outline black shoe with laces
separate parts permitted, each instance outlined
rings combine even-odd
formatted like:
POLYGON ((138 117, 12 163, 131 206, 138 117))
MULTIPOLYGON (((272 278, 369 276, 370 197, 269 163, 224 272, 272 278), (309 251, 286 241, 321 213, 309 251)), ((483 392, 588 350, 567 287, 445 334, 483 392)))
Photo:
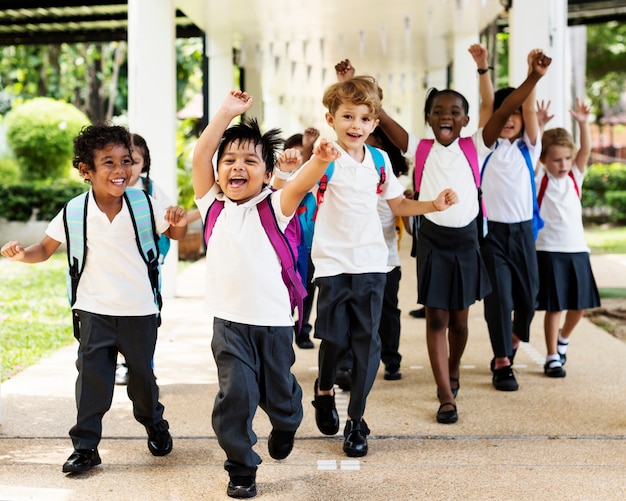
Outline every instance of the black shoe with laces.
POLYGON ((151 426, 146 426, 146 430, 148 434, 148 447, 151 453, 155 456, 165 456, 171 452, 173 445, 172 437, 169 432, 169 424, 165 419, 156 424, 151 426))

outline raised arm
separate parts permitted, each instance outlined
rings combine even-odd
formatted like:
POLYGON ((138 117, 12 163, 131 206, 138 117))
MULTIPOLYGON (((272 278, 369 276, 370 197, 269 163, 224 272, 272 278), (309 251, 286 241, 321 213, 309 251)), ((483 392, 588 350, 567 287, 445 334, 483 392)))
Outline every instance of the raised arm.
POLYGON ((398 123, 393 119, 382 109, 379 115, 379 125, 395 146, 399 148, 403 154, 407 151, 409 136, 407 131, 398 123))
MULTIPOLYGON (((522 112, 524 124, 524 129, 532 145, 537 144, 537 139, 541 132, 540 125, 538 119, 536 105, 536 87, 534 86, 522 105, 522 112)), ((532 66, 534 57, 543 53, 540 49, 533 49, 528 56, 529 75, 532 71, 532 66)))
MULTIPOLYGON (((533 90, 536 84, 546 73, 551 62, 551 58, 540 52, 533 51, 534 53, 529 74, 523 83, 518 87, 507 97, 485 125, 483 131, 483 139, 486 146, 491 147, 495 142, 507 121, 508 117, 524 103, 533 90)), ((534 99, 530 104, 534 111, 534 99)), ((535 113, 535 126, 536 124, 536 115, 535 113)))
POLYGON ((570 110, 570 112, 578 124, 580 131, 580 146, 575 159, 575 165, 581 173, 585 172, 591 152, 591 136, 589 123, 590 109, 583 101, 576 97, 576 110, 570 110))
POLYGON ((319 145, 314 149, 312 158, 301 168, 297 175, 290 179, 282 191, 281 198, 281 209, 284 215, 289 215, 293 214, 304 197, 309 192, 322 176, 328 167, 329 163, 337 159, 341 154, 334 144, 322 138, 319 145))
POLYGON ((202 198, 211 188, 215 181, 212 159, 219 146, 223 134, 234 118, 242 114, 252 106, 253 97, 240 90, 231 90, 217 112, 202 133, 194 149, 192 164, 192 180, 196 199, 202 198))
POLYGON ((479 121, 479 128, 484 126, 493 114, 494 94, 494 89, 490 71, 488 51, 482 44, 472 44, 468 50, 476 64, 479 81, 480 102, 479 121))
POLYGON ((314 145, 321 133, 316 128, 310 127, 305 129, 302 140, 302 161, 304 162, 308 161, 312 157, 314 145))

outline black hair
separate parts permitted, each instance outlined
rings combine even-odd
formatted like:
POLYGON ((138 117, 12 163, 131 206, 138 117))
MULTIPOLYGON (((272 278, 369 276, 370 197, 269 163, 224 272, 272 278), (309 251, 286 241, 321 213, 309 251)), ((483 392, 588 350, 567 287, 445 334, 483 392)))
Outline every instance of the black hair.
POLYGON ((273 128, 262 134, 256 119, 252 118, 230 127, 225 131, 222 138, 218 149, 217 162, 221 159, 227 146, 233 143, 242 144, 250 142, 254 144, 255 147, 261 145, 262 157, 266 167, 266 172, 271 173, 274 169, 277 157, 277 153, 281 148, 283 144, 283 140, 279 135, 283 132, 277 128, 273 128))
POLYGON ((409 173, 409 168, 407 160, 402 153, 400 149, 396 146, 392 142, 382 129, 381 127, 376 127, 370 136, 378 143, 373 145, 378 147, 386 152, 390 159, 393 171, 396 176, 405 175, 409 173))
POLYGON ((95 152, 103 149, 109 145, 113 144, 122 146, 128 149, 130 157, 131 151, 131 139, 130 134, 125 127, 103 122, 83 127, 74 139, 74 152, 72 162, 73 166, 79 170, 79 163, 84 163, 90 171, 95 169, 95 152))
POLYGON ((141 173, 146 173, 146 181, 144 184, 144 191, 149 194, 150 190, 150 182, 151 184, 150 173, 151 159, 149 150, 147 144, 146 140, 140 135, 135 133, 131 133, 131 143, 133 150, 136 149, 141 150, 140 152, 144 160, 144 164, 141 173))
POLYGON ((284 144, 284 148, 285 150, 291 148, 297 147, 303 145, 303 134, 299 133, 296 133, 291 136, 285 140, 284 144))
POLYGON ((466 98, 460 93, 452 89, 445 89, 439 90, 433 87, 429 89, 427 95, 425 103, 424 112, 424 117, 426 122, 428 121, 428 117, 431 111, 435 98, 441 95, 450 95, 458 98, 462 101, 462 105, 465 113, 467 116, 469 113, 469 104, 466 98))
MULTIPOLYGON (((505 99, 516 89, 512 87, 502 88, 497 90, 494 94, 494 98, 493 109, 494 111, 500 108, 505 99)), ((522 110, 521 105, 519 110, 522 110)))

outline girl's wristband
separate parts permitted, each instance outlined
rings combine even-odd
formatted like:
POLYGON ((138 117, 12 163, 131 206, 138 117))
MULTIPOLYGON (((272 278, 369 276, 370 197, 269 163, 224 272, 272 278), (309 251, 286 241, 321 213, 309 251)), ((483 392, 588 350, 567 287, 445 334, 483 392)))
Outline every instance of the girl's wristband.
POLYGON ((275 169, 274 172, 274 176, 282 180, 288 180, 291 176, 293 172, 294 171, 282 171, 279 169, 275 169))

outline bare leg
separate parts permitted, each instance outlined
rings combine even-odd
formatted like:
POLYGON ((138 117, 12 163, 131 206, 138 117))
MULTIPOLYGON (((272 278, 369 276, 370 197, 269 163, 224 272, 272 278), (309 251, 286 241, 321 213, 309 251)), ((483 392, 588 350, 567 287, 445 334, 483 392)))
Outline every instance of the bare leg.
POLYGON ((560 322, 562 311, 552 312, 546 311, 544 319, 544 329, 547 352, 548 355, 557 355, 557 345, 560 322))
POLYGON ((451 390, 450 380, 448 350, 446 335, 450 318, 449 311, 430 307, 426 307, 426 323, 427 327, 426 334, 427 345, 431 366, 436 384, 439 390, 439 399, 441 403, 454 402, 455 400, 451 390))

